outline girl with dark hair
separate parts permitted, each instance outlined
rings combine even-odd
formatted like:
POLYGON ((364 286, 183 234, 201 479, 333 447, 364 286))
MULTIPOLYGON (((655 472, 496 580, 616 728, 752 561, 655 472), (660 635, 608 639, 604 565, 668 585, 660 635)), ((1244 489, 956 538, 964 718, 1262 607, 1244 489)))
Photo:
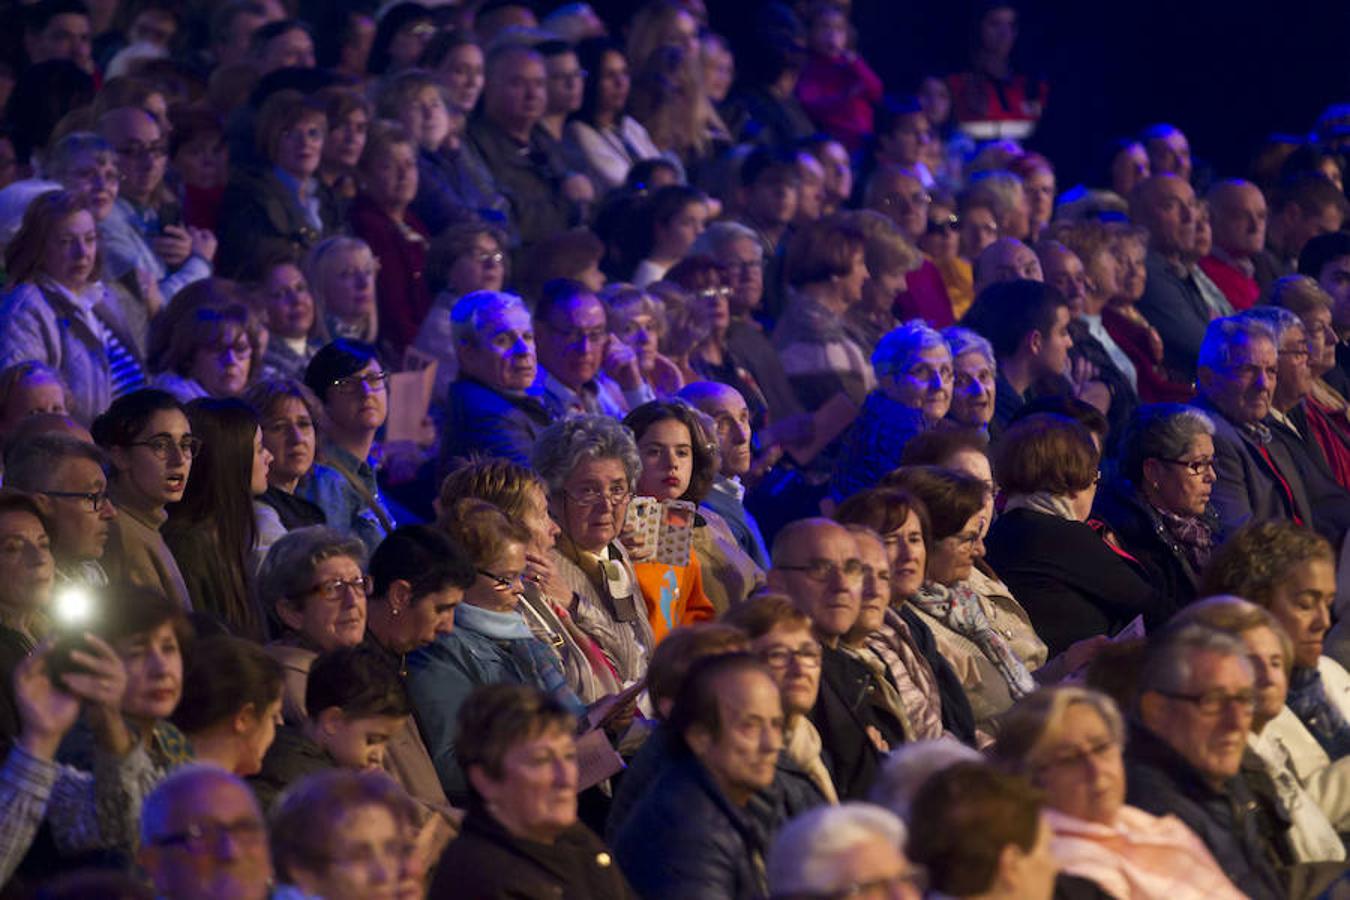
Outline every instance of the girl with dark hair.
POLYGON ((709 215, 708 198, 698 189, 680 185, 673 185, 656 190, 647 202, 645 219, 649 224, 646 252, 634 271, 632 281, 638 288, 644 288, 662 278, 689 253, 695 241, 705 228, 709 215))
POLYGON ((372 43, 366 71, 373 75, 391 74, 417 65, 428 45, 437 32, 432 11, 421 3, 401 2, 388 7, 377 17, 378 25, 372 43))
POLYGON ((166 505, 179 502, 184 496, 193 462, 203 444, 193 433, 183 406, 174 396, 159 390, 141 390, 114 401, 108 411, 96 419, 91 430, 96 443, 108 454, 114 468, 109 491, 120 514, 110 524, 111 530, 102 561, 111 579, 157 590, 189 611, 193 602, 183 576, 160 531, 167 519, 166 505))
POLYGON ((581 108, 570 119, 565 130, 563 146, 574 164, 589 177, 601 193, 620 187, 635 163, 660 156, 660 152, 643 126, 626 113, 631 81, 628 61, 621 47, 607 38, 596 38, 581 42, 576 51, 582 69, 590 73, 585 83, 581 108))
POLYGON ((182 700, 173 716, 173 723, 191 740, 196 761, 213 763, 241 777, 258 774, 281 719, 282 670, 280 665, 260 647, 249 641, 218 634, 195 642, 185 665, 182 700))
POLYGON ((192 434, 203 441, 200 456, 194 459, 195 476, 189 481, 181 501, 172 506, 163 534, 180 567, 196 609, 220 620, 231 632, 260 642, 264 636, 264 622, 253 595, 251 554, 254 550, 258 532, 252 500, 266 491, 272 456, 264 446, 256 412, 243 401, 234 399, 200 399, 186 406, 192 434))

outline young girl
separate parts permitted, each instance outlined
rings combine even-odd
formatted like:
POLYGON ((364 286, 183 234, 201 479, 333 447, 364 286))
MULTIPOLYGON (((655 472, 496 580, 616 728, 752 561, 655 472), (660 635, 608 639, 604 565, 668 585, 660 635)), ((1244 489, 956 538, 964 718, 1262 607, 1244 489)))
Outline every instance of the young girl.
POLYGON ((824 131, 839 140, 851 152, 858 152, 873 129, 873 106, 882 101, 883 89, 881 80, 862 58, 847 48, 849 20, 843 7, 830 2, 816 5, 809 14, 808 44, 810 55, 797 85, 797 98, 811 119, 824 131))

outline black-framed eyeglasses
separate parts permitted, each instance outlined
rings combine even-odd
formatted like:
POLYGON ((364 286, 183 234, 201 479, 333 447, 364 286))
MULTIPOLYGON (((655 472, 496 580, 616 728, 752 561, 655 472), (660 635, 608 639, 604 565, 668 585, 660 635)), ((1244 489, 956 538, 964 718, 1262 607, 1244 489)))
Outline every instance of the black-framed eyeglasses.
POLYGON ((955 233, 959 230, 960 224, 960 220, 958 214, 952 214, 943 218, 929 220, 926 227, 926 234, 933 235, 948 233, 955 233))
POLYGON ((358 578, 346 579, 332 579, 318 583, 309 589, 303 592, 301 596, 317 596, 327 601, 337 600, 345 589, 368 597, 373 588, 373 579, 368 575, 363 575, 358 578))
POLYGON ((195 458, 202 450, 204 443, 202 439, 192 435, 187 435, 177 441, 167 435, 159 435, 144 441, 131 442, 128 446, 135 447, 139 446, 149 448, 156 457, 162 460, 167 460, 171 449, 176 447, 181 456, 188 459, 195 458))
POLYGON ((814 559, 804 565, 782 565, 774 567, 782 571, 792 571, 804 573, 810 579, 819 582, 826 582, 837 575, 841 575, 847 581, 861 581, 864 576, 865 568, 860 559, 852 558, 841 564, 833 560, 819 559, 814 559))
POLYGON ((97 492, 38 491, 45 496, 67 499, 76 499, 84 501, 87 506, 87 511, 96 513, 102 509, 109 500, 109 492, 105 490, 97 492))
POLYGON ((784 647, 774 647, 761 652, 760 657, 769 667, 776 669, 787 669, 794 660, 799 661, 802 666, 814 668, 820 666, 823 654, 820 645, 814 642, 810 644, 805 644, 795 649, 784 647))
POLYGON ((1158 458, 1163 462, 1184 467, 1192 476, 1201 477, 1208 471, 1213 471, 1215 461, 1213 457, 1189 460, 1175 458, 1158 458))
POLYGON ((334 380, 331 385, 339 393, 350 395, 361 394, 365 389, 375 394, 383 391, 387 386, 389 375, 386 371, 353 375, 334 380))
POLYGON ((219 846, 222 837, 228 836, 233 842, 242 846, 257 847, 265 841, 267 836, 265 824, 259 819, 245 819, 232 823, 211 823, 204 825, 192 824, 182 831, 164 835, 149 841, 155 847, 177 847, 185 849, 190 853, 198 855, 219 846))
POLYGON ((501 575, 482 568, 475 569, 478 574, 494 582, 494 590, 503 591, 510 591, 514 589, 523 582, 524 573, 517 573, 511 576, 501 575))
POLYGON ((1256 702, 1256 692, 1251 690, 1244 690, 1228 693, 1218 690, 1196 694, 1191 694, 1179 692, 1155 691, 1163 696, 1192 704, 1203 715, 1217 715, 1231 705, 1236 705, 1249 712, 1254 711, 1256 702))

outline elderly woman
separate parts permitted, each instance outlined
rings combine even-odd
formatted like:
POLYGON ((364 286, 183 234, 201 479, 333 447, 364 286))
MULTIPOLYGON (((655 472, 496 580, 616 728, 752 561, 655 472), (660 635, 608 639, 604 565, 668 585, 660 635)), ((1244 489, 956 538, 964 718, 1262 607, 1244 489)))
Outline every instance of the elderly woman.
MULTIPOLYGON (((716 513, 701 508, 693 524, 693 553, 686 566, 670 566, 648 558, 635 565, 656 640, 679 625, 704 621, 743 601, 763 583, 763 573, 741 549, 726 523, 716 513)), ((636 408, 623 423, 632 430, 643 468, 637 484, 637 495, 661 500, 684 500, 698 505, 706 498, 718 473, 719 459, 715 434, 704 416, 684 401, 653 401, 636 408)), ((645 548, 649 557, 655 548, 645 548)))
POLYGON ((991 526, 986 541, 988 562, 1024 605, 1034 628, 1055 655, 1081 639, 1116 632, 1140 614, 1150 630, 1160 626, 1176 607, 1176 599, 1159 595, 1135 562, 1105 541, 1086 523, 1099 481, 1099 451, 1089 431, 1077 422, 1053 414, 1037 414, 1016 423, 1005 432, 994 455, 994 474, 1007 499, 1004 512, 991 526))
POLYGON ((393 518, 380 496, 372 455, 376 435, 388 415, 388 377, 373 346, 340 338, 319 351, 306 369, 305 384, 324 405, 326 430, 319 454, 324 465, 340 474, 341 480, 318 477, 301 478, 296 490, 299 494, 322 509, 330 526, 358 537, 371 553, 385 534, 394 528, 393 518))
POLYGON ((859 229, 836 218, 815 223, 796 232, 789 245, 786 266, 788 283, 795 291, 774 333, 774 341, 796 395, 807 410, 814 411, 841 394, 860 407, 875 384, 873 373, 861 348, 848 335, 843 323, 850 309, 862 299, 863 286, 870 275, 865 262, 865 237, 859 229))
POLYGON ((942 335, 928 327, 920 320, 914 320, 888 333, 876 346, 870 358, 878 387, 868 395, 859 415, 844 438, 842 451, 836 459, 831 485, 831 494, 839 500, 876 484, 881 478, 900 464, 900 457, 908 440, 920 432, 935 427, 948 413, 952 402, 953 372, 951 353, 942 335))
POLYGON ((357 238, 337 236, 322 241, 312 248, 304 259, 303 270, 316 303, 323 328, 334 338, 345 338, 374 344, 378 337, 378 317, 376 305, 376 278, 379 271, 379 263, 365 242, 357 238))
POLYGON ((1289 815, 1288 837, 1297 861, 1345 861, 1346 849, 1336 832, 1345 828, 1350 815, 1350 804, 1344 799, 1350 784, 1350 772, 1342 765, 1330 766, 1330 758, 1285 702, 1294 665, 1294 644, 1270 611, 1238 597, 1217 596, 1184 608, 1175 618, 1177 624, 1198 623, 1230 634, 1246 644, 1255 677, 1256 698, 1247 743, 1263 762, 1289 815))
POLYGON ((573 620, 596 642, 623 685, 631 684, 643 676, 654 642, 651 625, 643 607, 639 586, 630 558, 619 540, 642 465, 631 431, 605 416, 577 416, 553 424, 541 434, 534 448, 532 466, 547 485, 550 514, 561 529, 553 559, 571 596, 564 601, 573 620))
POLYGON ((684 259, 670 269, 663 284, 677 286, 685 292, 684 298, 663 292, 659 295, 665 300, 668 328, 661 347, 674 358, 688 360, 682 367, 686 383, 707 379, 728 384, 753 400, 756 419, 767 410, 767 403, 753 376, 730 347, 731 301, 735 291, 729 271, 713 257, 696 253, 684 259))
POLYGON ((261 381, 248 389, 243 398, 258 413, 261 423, 263 445, 272 455, 273 461, 268 473, 268 488, 256 501, 270 508, 282 533, 303 527, 327 524, 324 510, 295 493, 299 482, 306 477, 332 479, 342 478, 334 470, 316 466, 317 426, 322 410, 312 392, 297 380, 261 381))
POLYGON ((577 820, 578 770, 576 760, 576 725, 572 713, 558 701, 528 686, 502 684, 479 688, 461 707, 458 718, 459 750, 471 801, 460 837, 450 844, 441 860, 430 892, 432 896, 570 896, 625 900, 635 897, 602 842, 577 820))
POLYGON ((257 284, 265 304, 265 318, 268 334, 267 349, 262 360, 261 377, 271 379, 301 378, 305 367, 324 342, 322 336, 326 333, 317 313, 315 300, 297 257, 287 255, 263 261, 257 273, 257 284))
MULTIPOLYGON (((0 545, 13 549, 0 558, 0 675, 8 684, 17 666, 33 652, 42 631, 43 619, 50 603, 55 569, 50 547, 47 516, 30 496, 11 490, 0 490, 0 545)), ((0 737, 11 739, 18 737, 20 725, 19 711, 11 691, 6 691, 0 698, 0 737)))
POLYGON ((293 531, 274 544, 264 561, 258 576, 258 594, 263 605, 283 628, 284 637, 268 645, 267 650, 284 668, 283 717, 287 723, 297 725, 305 721, 305 688, 310 667, 320 654, 343 647, 355 647, 364 640, 367 617, 367 597, 372 587, 369 577, 364 574, 365 548, 360 542, 328 528, 315 526, 293 531))
POLYGON ((518 609, 534 634, 557 651, 569 686, 585 703, 592 703, 618 690, 619 684, 595 642, 578 627, 567 610, 573 592, 560 575, 553 548, 560 529, 550 517, 546 487, 540 477, 526 467, 504 459, 480 459, 459 464, 444 478, 436 505, 441 517, 439 528, 449 531, 453 512, 461 501, 474 498, 493 504, 515 522, 521 523, 530 534, 521 593, 524 600, 518 609))
POLYGON ((1006 716, 992 755, 1000 766, 1029 778, 1046 795, 1044 816, 1052 830, 1051 853, 1064 872, 1092 882, 1108 896, 1144 900, 1193 900, 1242 897, 1200 839, 1176 817, 1156 817, 1125 803, 1126 778, 1122 754, 1125 732, 1123 719, 1111 699, 1095 691, 1068 686, 1043 689, 1022 700, 1006 716))
POLYGON ((463 601, 455 612, 455 630, 413 653, 408 660, 408 688, 425 739, 447 797, 461 807, 468 796, 468 784, 455 748, 462 735, 456 732, 458 711, 476 687, 505 683, 529 685, 550 694, 579 716, 586 708, 567 684, 561 661, 552 647, 534 635, 521 611, 523 582, 531 536, 526 528, 486 501, 470 498, 457 501, 442 518, 452 538, 463 547, 475 567, 477 578, 463 593, 463 601))
POLYGON ((1326 540, 1302 526, 1277 520, 1242 527, 1215 553, 1201 581, 1200 596, 1223 594, 1240 596, 1269 610, 1292 639, 1295 653, 1287 703, 1333 760, 1350 753, 1350 675, 1337 659, 1324 654, 1324 641, 1340 639, 1334 649, 1342 659, 1346 656, 1342 624, 1347 619, 1343 606, 1339 610, 1338 633, 1329 634, 1332 604, 1337 602, 1334 551, 1326 540))
POLYGON ((235 284, 221 279, 206 279, 181 290, 154 325, 150 353, 152 366, 158 371, 153 385, 171 394, 184 403, 200 398, 238 397, 261 370, 266 333, 235 284))
POLYGON ((862 803, 847 803, 837 807, 825 807, 808 812, 795 819, 780 831, 766 859, 767 877, 772 897, 833 897, 859 894, 861 885, 885 885, 886 895, 894 900, 921 900, 922 874, 906 860, 903 850, 906 833, 904 823, 893 813, 880 807, 862 803))
POLYGON ((864 283, 860 302, 849 309, 845 326, 853 340, 867 353, 872 353, 882 338, 900 324, 896 319, 895 298, 906 289, 906 274, 919 267, 922 257, 905 241, 892 221, 886 216, 871 210, 849 213, 848 220, 862 231, 865 237, 864 257, 869 276, 864 283))
POLYGON ((952 394, 949 417, 958 424, 987 432, 995 412, 997 373, 997 365, 992 346, 989 341, 973 331, 959 326, 952 326, 941 331, 951 353, 953 373, 952 394))
POLYGON ((0 318, 6 325, 0 332, 0 368, 31 360, 43 363, 57 371, 71 390, 70 413, 86 425, 116 397, 144 385, 145 379, 137 342, 117 312, 118 300, 101 280, 96 221, 86 201, 71 191, 51 191, 40 196, 29 205, 17 234, 5 247, 4 268, 10 289, 0 304, 0 318))
POLYGON ((679 367, 660 353, 659 347, 667 331, 666 309, 662 301, 645 290, 626 283, 614 283, 607 286, 599 295, 607 310, 610 331, 634 351, 644 379, 659 398, 673 397, 685 384, 679 367))
MULTIPOLYGON (((1116 289, 1102 312, 1102 322, 1108 333, 1135 365, 1141 398, 1146 402, 1187 401, 1194 395, 1194 388, 1189 379, 1167 369, 1164 363, 1164 349, 1161 336, 1136 307, 1145 290, 1146 280, 1145 262, 1149 237, 1144 229, 1122 224, 1105 226, 1105 237, 1117 263, 1116 289)), ((1074 238, 1098 265, 1109 270, 1109 263, 1092 249, 1097 241, 1098 226, 1082 224, 1074 226, 1074 238)), ((1100 273, 1095 274, 1091 264, 1085 260, 1090 276, 1109 280, 1100 273)))
POLYGON ((415 805, 396 783, 382 772, 335 769, 314 774, 288 789, 277 801, 270 820, 271 856, 281 888, 277 896, 320 896, 334 900, 363 900, 367 898, 391 898, 421 893, 412 842, 419 819, 415 805), (326 824, 323 828, 312 827, 317 820, 326 824))
POLYGON ((71 396, 59 373, 46 364, 34 360, 14 364, 0 371, 0 443, 25 419, 34 414, 50 413, 65 416, 71 403, 71 396))
POLYGON ((1291 276, 1277 280, 1271 287, 1269 303, 1293 313, 1302 321, 1308 344, 1308 364, 1312 380, 1310 393, 1303 400, 1302 409, 1307 419, 1307 429, 1325 458, 1332 473, 1341 486, 1350 489, 1350 403, 1342 392, 1333 387, 1325 377, 1337 370, 1336 354, 1339 341, 1332 326, 1331 297, 1311 278, 1304 276, 1291 276))
POLYGON ((220 241, 216 262, 218 272, 232 278, 253 261, 278 249, 303 253, 337 228, 339 219, 335 202, 317 179, 328 128, 326 111, 318 101, 306 99, 298 91, 284 90, 271 95, 258 114, 256 133, 258 155, 265 161, 259 170, 233 172, 224 197, 217 231, 220 241))
POLYGON ((1210 557, 1217 523, 1208 502, 1216 478, 1214 470, 1213 423, 1202 410, 1178 404, 1162 403, 1139 407, 1122 441, 1118 475, 1099 491, 1094 504, 1094 514, 1111 528, 1122 547, 1141 563, 1161 593, 1183 607, 1196 599, 1196 588, 1210 557))
POLYGON ((428 252, 427 277, 429 287, 437 293, 413 343, 417 352, 438 361, 437 385, 439 394, 454 380, 458 369, 453 331, 453 309, 461 298, 478 291, 501 292, 508 274, 507 237, 497 228, 487 223, 476 222, 453 225, 435 238, 428 252))

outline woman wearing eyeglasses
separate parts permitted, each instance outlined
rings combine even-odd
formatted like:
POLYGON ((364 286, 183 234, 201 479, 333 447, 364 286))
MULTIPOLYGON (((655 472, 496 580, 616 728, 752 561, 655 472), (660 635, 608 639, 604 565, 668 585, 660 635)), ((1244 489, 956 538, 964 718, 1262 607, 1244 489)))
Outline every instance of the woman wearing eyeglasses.
POLYGON ((157 590, 190 612, 193 602, 179 566, 159 531, 168 519, 167 506, 183 499, 193 462, 203 443, 193 434, 184 407, 167 392, 143 389, 120 398, 94 422, 91 432, 96 442, 108 455, 115 469, 108 491, 120 514, 111 521, 109 538, 102 561, 111 579, 157 590))
POLYGON ((367 621, 367 599, 372 584, 363 571, 365 552, 362 543, 333 529, 318 526, 296 529, 274 544, 263 563, 258 576, 258 596, 271 621, 282 623, 283 637, 267 645, 267 651, 282 665, 284 681, 282 715, 287 724, 297 725, 306 721, 305 690, 310 668, 321 653, 360 645, 365 637, 367 621))
POLYGON ((1123 547, 1149 571, 1150 581, 1182 607, 1196 599, 1198 583, 1215 544, 1216 518, 1209 501, 1215 482, 1213 424, 1205 413, 1193 407, 1169 402, 1139 407, 1121 443, 1119 474, 1100 489, 1092 512, 1109 526, 1123 547))
POLYGON ((476 688, 491 684, 511 683, 532 686, 555 698, 577 715, 585 714, 585 707, 569 686, 557 651, 534 635, 521 611, 530 535, 528 529, 488 502, 470 497, 457 501, 441 520, 453 538, 464 548, 476 568, 476 580, 464 590, 462 603, 455 611, 455 630, 409 655, 407 686, 417 711, 420 726, 449 800, 462 807, 469 796, 468 782, 455 754, 459 708, 476 688))
POLYGON ((193 477, 188 480, 180 501, 171 504, 162 532, 183 576, 194 611, 214 618, 234 635, 261 642, 266 632, 264 617, 254 598, 251 557, 259 534, 252 500, 266 491, 272 457, 263 444, 258 418, 249 405, 238 399, 198 399, 187 405, 186 410, 191 435, 202 442, 192 461, 193 477))
POLYGON ((1122 753, 1126 727, 1114 701, 1095 691, 1068 686, 1042 689, 1022 700, 1005 715, 1001 732, 992 752, 995 764, 1028 778, 1045 796, 1044 816, 1052 831, 1050 851, 1065 874, 1092 881, 1106 896, 1136 900, 1193 900, 1241 897, 1200 838, 1175 816, 1157 817, 1125 803, 1126 776, 1122 753))
POLYGON ((262 368, 266 332, 234 282, 214 278, 196 282, 181 291, 156 322, 152 330, 149 353, 151 368, 155 371, 154 386, 171 394, 184 403, 203 397, 222 398, 240 396, 262 368))
POLYGON ((375 439, 388 414, 388 378, 374 346, 341 338, 319 350, 305 371, 305 384, 323 404, 327 425, 319 450, 321 463, 300 481, 295 492, 324 510, 329 526, 361 539, 370 554, 396 523, 380 495, 376 476, 375 439), (334 470, 342 479, 333 479, 322 474, 320 469, 334 470))

